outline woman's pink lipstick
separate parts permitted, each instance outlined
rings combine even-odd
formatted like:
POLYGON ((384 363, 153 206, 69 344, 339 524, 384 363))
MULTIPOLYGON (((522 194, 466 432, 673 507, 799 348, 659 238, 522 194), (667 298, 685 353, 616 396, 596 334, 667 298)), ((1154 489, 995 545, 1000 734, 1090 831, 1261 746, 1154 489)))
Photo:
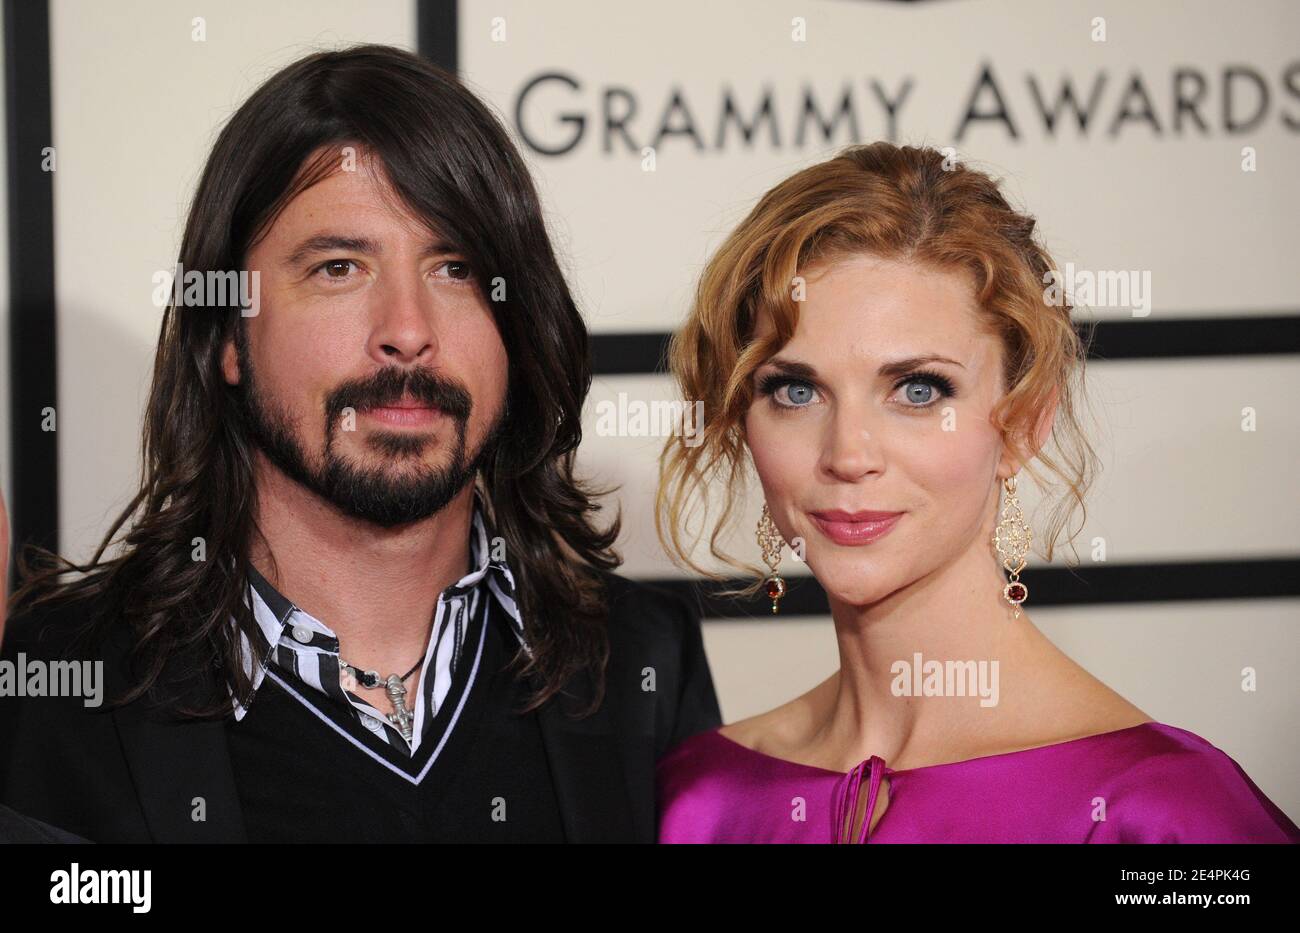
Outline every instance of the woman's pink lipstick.
POLYGON ((829 510, 809 513, 826 536, 836 543, 849 546, 865 544, 878 539, 888 533, 897 523, 904 512, 863 511, 850 513, 840 510, 829 510))

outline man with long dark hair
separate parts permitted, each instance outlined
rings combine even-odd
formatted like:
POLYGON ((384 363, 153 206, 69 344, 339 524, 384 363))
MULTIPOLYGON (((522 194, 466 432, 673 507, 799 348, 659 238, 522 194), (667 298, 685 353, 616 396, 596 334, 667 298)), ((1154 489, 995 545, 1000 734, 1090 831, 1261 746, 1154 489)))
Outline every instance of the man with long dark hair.
POLYGON ((653 762, 673 743, 721 722, 695 615, 681 599, 615 576, 617 524, 594 526, 595 493, 573 476, 582 404, 591 382, 587 333, 555 259, 527 170, 497 118, 453 77, 413 54, 381 45, 310 55, 272 76, 226 123, 209 158, 193 202, 161 331, 144 426, 141 488, 84 566, 51 557, 25 575, 4 637, 5 660, 101 659, 112 702, 94 710, 75 697, 0 698, 0 802, 95 841, 446 841, 653 840, 653 762))

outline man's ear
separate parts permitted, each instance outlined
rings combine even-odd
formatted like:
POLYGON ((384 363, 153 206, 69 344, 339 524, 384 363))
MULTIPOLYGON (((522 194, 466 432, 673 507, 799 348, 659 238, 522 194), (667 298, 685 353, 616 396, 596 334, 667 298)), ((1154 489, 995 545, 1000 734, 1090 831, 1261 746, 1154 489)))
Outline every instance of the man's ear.
MULTIPOLYGON (((238 385, 241 380, 238 357, 233 331, 226 339, 222 347, 221 364, 223 375, 229 385, 238 385)), ((238 321, 235 326, 242 326, 238 321)))

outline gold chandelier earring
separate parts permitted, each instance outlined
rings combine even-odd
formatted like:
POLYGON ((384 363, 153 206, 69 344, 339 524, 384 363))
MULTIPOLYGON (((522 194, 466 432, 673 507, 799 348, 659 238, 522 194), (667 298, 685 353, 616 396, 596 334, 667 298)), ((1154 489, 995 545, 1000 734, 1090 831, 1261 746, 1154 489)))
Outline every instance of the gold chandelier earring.
POLYGON ((1014 475, 1002 481, 1006 495, 992 540, 993 545, 1001 559, 1002 565, 1010 574, 1009 582, 1003 587, 1003 596, 1015 609, 1014 619, 1020 616, 1020 605, 1027 599, 1028 591, 1026 585, 1019 580, 1019 574, 1024 569, 1032 538, 1032 532, 1024 520, 1019 501, 1016 495, 1016 479, 1014 475))
POLYGON ((756 537, 762 552, 762 558, 771 571, 764 582, 767 596, 772 599, 772 614, 778 613, 778 602, 786 594, 786 584, 776 571, 782 557, 782 549, 786 544, 771 518, 768 506, 765 501, 758 521, 756 537))

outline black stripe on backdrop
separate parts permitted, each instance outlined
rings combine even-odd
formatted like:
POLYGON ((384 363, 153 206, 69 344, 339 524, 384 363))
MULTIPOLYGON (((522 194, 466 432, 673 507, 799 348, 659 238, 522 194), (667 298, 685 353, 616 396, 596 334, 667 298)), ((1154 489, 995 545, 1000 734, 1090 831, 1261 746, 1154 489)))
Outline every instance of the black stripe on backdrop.
POLYGON ((457 0, 417 0, 417 21, 416 25, 418 53, 427 59, 454 73, 458 71, 459 65, 458 47, 459 23, 457 0))
MULTIPOLYGON (((1089 346, 1089 359, 1097 361, 1295 354, 1300 353, 1300 315, 1235 315, 1209 318, 1130 318, 1076 324, 1076 330, 1089 346)), ((664 372, 669 332, 628 332, 599 334, 592 336, 593 372, 597 375, 638 375, 664 372)))
POLYGON ((43 148, 52 146, 49 18, 46 0, 4 0, 4 17, 9 290, 9 409, 7 413, 11 459, 11 561, 22 545, 33 542, 52 549, 58 547, 58 457, 56 432, 42 430, 43 410, 57 405, 56 326, 54 284, 53 173, 42 170, 43 148))

